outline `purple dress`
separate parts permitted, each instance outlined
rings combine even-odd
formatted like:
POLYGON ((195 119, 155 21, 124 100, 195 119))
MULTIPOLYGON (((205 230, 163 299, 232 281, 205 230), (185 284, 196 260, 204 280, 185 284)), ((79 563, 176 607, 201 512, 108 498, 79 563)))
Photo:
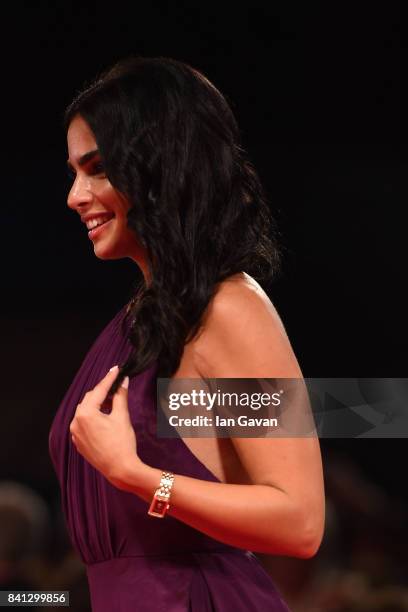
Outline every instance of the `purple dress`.
MULTIPOLYGON (((209 537, 169 515, 160 520, 147 514, 148 504, 133 493, 121 491, 112 485, 79 454, 71 442, 69 426, 77 406, 87 390, 92 389, 114 364, 122 364, 131 351, 131 345, 120 325, 127 307, 123 307, 108 324, 91 347, 57 411, 50 429, 49 450, 61 489, 61 500, 70 540, 86 566, 93 612, 225 612, 236 611, 289 612, 287 607, 269 576, 253 553, 227 545, 209 537)), ((154 467, 205 480, 218 482, 217 478, 199 461, 180 438, 168 439, 156 437, 156 363, 143 372, 130 380, 128 396, 131 420, 137 436, 138 453, 144 462, 154 467)))

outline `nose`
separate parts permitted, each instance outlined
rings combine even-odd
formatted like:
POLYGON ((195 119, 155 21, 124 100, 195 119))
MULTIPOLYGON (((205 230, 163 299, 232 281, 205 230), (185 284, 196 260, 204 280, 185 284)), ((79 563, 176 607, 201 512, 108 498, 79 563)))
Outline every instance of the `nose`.
POLYGON ((88 177, 84 176, 77 175, 72 185, 67 197, 67 203, 68 207, 74 210, 80 209, 92 202, 93 196, 90 183, 88 177))

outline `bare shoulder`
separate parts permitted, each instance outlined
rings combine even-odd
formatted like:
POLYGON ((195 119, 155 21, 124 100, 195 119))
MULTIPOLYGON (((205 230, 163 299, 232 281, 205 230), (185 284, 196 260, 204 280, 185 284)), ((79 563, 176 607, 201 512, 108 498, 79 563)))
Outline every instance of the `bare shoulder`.
POLYGON ((286 334, 283 324, 273 303, 257 281, 244 272, 231 277, 220 283, 218 290, 208 307, 205 322, 205 330, 214 331, 216 327, 218 333, 228 333, 230 328, 234 328, 235 334, 240 328, 245 329, 247 322, 258 320, 259 323, 273 324, 280 328, 282 332, 286 334))
POLYGON ((301 372, 282 321, 275 307, 263 289, 252 277, 245 273, 241 273, 232 277, 221 283, 206 312, 201 333, 194 346, 194 356, 196 367, 204 377, 298 377, 301 372))

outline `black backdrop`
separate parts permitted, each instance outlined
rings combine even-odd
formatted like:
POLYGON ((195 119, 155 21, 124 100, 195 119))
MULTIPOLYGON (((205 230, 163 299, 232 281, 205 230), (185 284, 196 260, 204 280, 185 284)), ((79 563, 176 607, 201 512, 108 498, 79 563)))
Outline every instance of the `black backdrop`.
MULTIPOLYGON (((281 315, 305 376, 331 377, 406 376, 405 221, 408 161, 407 142, 408 93, 407 88, 408 27, 402 15, 330 9, 319 12, 270 3, 195 5, 183 2, 149 8, 139 3, 18 3, 4 10, 1 75, 3 105, 1 135, 4 156, 1 188, 3 220, 2 228, 1 329, 3 383, 0 477, 26 481, 50 499, 56 495, 57 485, 48 455, 47 434, 53 415, 80 362, 96 335, 127 299, 138 269, 129 261, 104 262, 96 259, 84 227, 66 205, 66 143, 60 120, 65 106, 87 79, 125 54, 166 55, 188 62, 203 71, 230 100, 242 131, 244 143, 263 181, 280 226, 285 252, 284 273, 269 294, 281 315)), ((404 457, 405 439, 390 440, 321 440, 324 455, 334 449, 343 450, 373 479, 395 495, 405 497, 399 469, 404 457)))

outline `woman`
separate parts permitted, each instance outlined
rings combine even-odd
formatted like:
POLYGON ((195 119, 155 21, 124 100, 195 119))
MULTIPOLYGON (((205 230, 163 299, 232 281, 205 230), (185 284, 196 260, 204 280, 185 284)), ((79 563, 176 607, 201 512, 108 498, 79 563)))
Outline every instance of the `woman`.
POLYGON ((276 271, 279 259, 270 214, 256 173, 240 144, 239 129, 224 96, 198 71, 181 62, 167 58, 128 57, 107 70, 75 97, 65 114, 70 170, 74 177, 67 204, 85 223, 98 259, 132 258, 144 275, 133 299, 116 314, 94 343, 59 408, 50 431, 50 452, 61 484, 62 502, 71 539, 86 565, 93 612, 133 611, 288 610, 286 605, 252 551, 306 558, 313 556, 321 543, 324 521, 324 489, 318 438, 159 438, 156 434, 156 378, 301 378, 301 372, 277 312, 257 281, 268 281, 276 271), (111 409, 103 403, 112 397, 111 409))

